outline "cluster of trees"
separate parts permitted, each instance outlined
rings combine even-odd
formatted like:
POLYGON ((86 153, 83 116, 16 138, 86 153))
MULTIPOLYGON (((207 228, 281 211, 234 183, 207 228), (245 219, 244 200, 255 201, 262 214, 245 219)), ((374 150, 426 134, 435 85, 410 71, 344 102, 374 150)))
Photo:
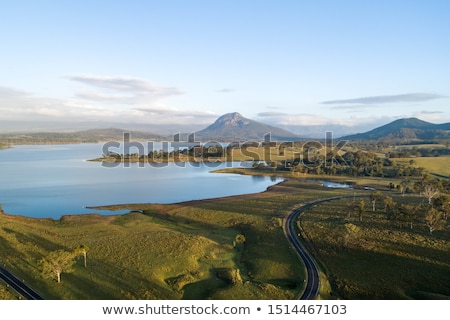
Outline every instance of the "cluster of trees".
POLYGON ((299 157, 293 160, 284 160, 279 163, 278 170, 289 170, 293 172, 313 174, 343 175, 350 176, 360 176, 383 177, 389 178, 408 177, 422 176, 425 172, 424 168, 413 167, 414 161, 407 164, 397 163, 393 160, 386 158, 379 157, 376 153, 360 151, 349 151, 341 156, 331 153, 324 156, 317 155, 315 159, 311 157, 299 157))
POLYGON ((162 151, 153 151, 149 152, 148 157, 153 159, 162 158, 172 158, 176 159, 182 156, 189 157, 193 157, 205 159, 210 158, 222 158, 227 153, 226 149, 230 148, 225 148, 218 144, 216 144, 209 146, 199 146, 187 148, 182 149, 169 152, 161 150, 162 151))
MULTIPOLYGON (((384 196, 380 191, 373 191, 369 198, 372 205, 370 210, 374 212, 377 210, 377 203, 383 205, 382 211, 386 214, 386 218, 393 223, 402 228, 406 226, 411 229, 417 223, 422 223, 428 228, 430 235, 436 230, 440 230, 445 227, 450 211, 450 194, 440 194, 436 197, 431 197, 429 202, 417 204, 406 204, 395 202, 391 196, 384 196)), ((354 201, 347 206, 347 219, 354 215, 358 216, 360 222, 363 222, 363 217, 366 211, 366 204, 363 199, 358 202, 354 201)))
POLYGON ((159 141, 164 138, 158 135, 149 133, 136 131, 128 132, 122 129, 112 128, 108 129, 95 129, 73 132, 31 132, 22 134, 10 133, 6 133, 0 134, 0 142, 9 145, 40 144, 38 145, 47 144, 97 143, 103 141, 122 141, 125 134, 132 135, 136 139, 147 141, 159 141))
POLYGON ((441 195, 433 200, 430 204, 399 204, 393 201, 391 197, 387 197, 384 199, 385 209, 388 220, 399 225, 400 227, 407 226, 411 229, 413 229, 414 224, 422 222, 426 225, 431 235, 436 230, 442 229, 446 224, 446 223, 450 209, 450 199, 448 195, 441 195))
POLYGON ((153 150, 145 154, 134 153, 122 154, 115 153, 113 152, 103 155, 103 158, 112 158, 119 162, 124 160, 127 161, 136 161, 145 162, 158 161, 162 161, 170 159, 176 161, 183 158, 188 158, 207 159, 222 158, 227 155, 230 155, 232 148, 225 148, 219 145, 214 145, 210 146, 198 146, 189 148, 185 148, 178 150, 169 151, 163 150, 153 150))
POLYGON ((61 277, 62 273, 69 273, 73 272, 73 267, 75 263, 78 256, 83 256, 84 260, 84 267, 87 268, 87 253, 89 249, 86 245, 80 245, 72 252, 64 250, 58 250, 50 252, 46 257, 42 258, 39 262, 43 272, 44 276, 51 278, 56 278, 57 283, 61 283, 61 277))
POLYGON ((34 144, 38 145, 55 144, 61 144, 84 143, 97 143, 99 139, 92 137, 88 136, 90 135, 82 136, 75 133, 67 133, 45 132, 45 133, 15 134, 0 134, 0 139, 4 141, 2 144, 9 145, 17 145, 34 144))
POLYGON ((416 179, 414 180, 407 177, 402 180, 399 184, 395 185, 392 183, 388 184, 391 190, 395 188, 403 195, 407 193, 418 193, 422 195, 427 198, 429 204, 431 204, 433 198, 443 193, 450 193, 450 180, 446 179, 440 180, 436 178, 433 179, 430 175, 425 174, 421 179, 416 179))

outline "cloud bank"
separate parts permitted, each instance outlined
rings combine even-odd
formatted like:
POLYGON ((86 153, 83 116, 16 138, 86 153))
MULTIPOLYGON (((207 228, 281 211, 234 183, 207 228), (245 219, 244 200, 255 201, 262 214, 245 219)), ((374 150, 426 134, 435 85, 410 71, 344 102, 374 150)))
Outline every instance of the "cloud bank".
POLYGON ((176 87, 163 86, 154 84, 146 80, 127 76, 120 76, 112 77, 89 75, 76 75, 64 77, 74 83, 78 83, 72 98, 64 99, 48 97, 40 97, 28 92, 8 87, 0 87, 0 121, 67 122, 124 122, 150 124, 208 124, 216 119, 218 115, 211 112, 174 108, 167 105, 167 99, 184 94, 182 90, 176 87))
POLYGON ((437 94, 421 93, 406 93, 408 94, 391 95, 373 96, 367 97, 363 97, 351 99, 333 100, 321 102, 323 104, 382 104, 387 103, 410 102, 417 102, 428 101, 442 98, 446 97, 437 94))
POLYGON ((217 90, 217 92, 222 93, 230 93, 235 92, 235 90, 230 88, 225 88, 217 90))
POLYGON ((287 126, 315 126, 338 125, 342 125, 350 127, 357 126, 375 121, 373 117, 348 117, 344 119, 340 119, 335 117, 330 116, 306 113, 290 114, 279 112, 262 112, 257 114, 258 120, 265 122, 270 123, 274 125, 287 126))
POLYGON ((117 77, 91 76, 67 76, 69 80, 75 81, 89 87, 90 89, 84 88, 76 92, 76 96, 83 99, 107 103, 130 104, 144 104, 153 103, 172 96, 182 95, 183 93, 179 88, 173 87, 167 87, 155 85, 148 81, 143 79, 121 76, 117 77))
MULTIPOLYGON (((0 121, 4 127, 6 122, 27 122, 37 127, 41 123, 68 123, 72 124, 101 123, 124 123, 148 125, 167 125, 174 129, 178 126, 206 126, 215 121, 220 115, 216 113, 171 105, 170 99, 185 94, 180 88, 156 84, 144 79, 126 76, 73 75, 64 77, 75 85, 72 98, 43 97, 19 89, 0 86, 0 121)), ((256 115, 256 120, 276 126, 294 129, 296 133, 300 133, 308 126, 340 126, 360 128, 384 121, 393 120, 397 117, 409 117, 414 116, 430 122, 442 122, 443 111, 435 109, 408 110, 405 115, 366 112, 376 104, 399 102, 413 102, 434 100, 445 97, 438 94, 410 93, 398 95, 366 97, 351 99, 324 101, 327 107, 311 106, 303 112, 287 113, 281 108, 276 106, 268 106, 256 115)), ((221 89, 222 93, 232 92, 232 89, 221 89)))

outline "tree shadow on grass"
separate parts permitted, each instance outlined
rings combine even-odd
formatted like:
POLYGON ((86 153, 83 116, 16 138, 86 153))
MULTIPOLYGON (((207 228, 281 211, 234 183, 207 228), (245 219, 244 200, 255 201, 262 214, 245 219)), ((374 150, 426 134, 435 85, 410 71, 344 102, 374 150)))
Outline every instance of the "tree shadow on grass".
POLYGON ((70 287, 71 294, 70 299, 82 300, 87 299, 155 299, 155 297, 159 299, 174 299, 176 296, 171 289, 144 277, 140 274, 117 266, 113 264, 90 258, 89 268, 76 267, 74 273, 66 273, 62 275, 64 285, 70 287))
POLYGON ((63 246, 44 238, 38 235, 32 233, 28 234, 22 233, 12 229, 7 228, 3 228, 4 231, 11 234, 14 234, 17 240, 22 243, 24 244, 36 246, 47 249, 48 250, 54 250, 65 249, 63 246))

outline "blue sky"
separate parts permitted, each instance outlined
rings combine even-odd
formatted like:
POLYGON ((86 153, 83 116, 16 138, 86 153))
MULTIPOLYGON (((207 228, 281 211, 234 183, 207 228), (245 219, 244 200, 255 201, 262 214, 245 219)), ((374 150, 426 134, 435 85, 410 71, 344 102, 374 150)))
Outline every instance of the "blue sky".
POLYGON ((148 124, 150 130, 154 125, 197 127, 206 126, 222 114, 237 111, 249 118, 274 125, 284 126, 300 134, 304 126, 323 126, 344 125, 355 131, 376 126, 403 117, 416 117, 436 123, 450 122, 450 40, 450 1, 219 1, 25 1, 17 0, 0 2, 0 124, 5 128, 27 121, 27 128, 67 127, 93 123, 129 123, 148 124))

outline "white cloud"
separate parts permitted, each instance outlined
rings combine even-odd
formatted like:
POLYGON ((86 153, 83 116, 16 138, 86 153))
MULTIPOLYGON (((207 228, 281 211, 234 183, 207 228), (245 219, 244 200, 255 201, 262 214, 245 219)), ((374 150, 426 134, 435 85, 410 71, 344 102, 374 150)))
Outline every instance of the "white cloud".
MULTIPOLYGON (((72 76, 67 78, 81 86, 77 87, 73 98, 64 98, 42 97, 16 88, 0 87, 0 121, 27 121, 31 123, 48 123, 52 122, 89 123, 101 122, 116 123, 128 123, 164 125, 187 125, 206 126, 216 120, 219 115, 215 112, 178 108, 168 105, 168 99, 183 94, 182 90, 174 87, 156 85, 146 80, 130 77, 121 76, 115 77, 93 76, 72 76)), ((258 113, 255 120, 277 126, 292 127, 311 126, 326 126, 339 125, 355 128, 383 121, 387 123, 390 119, 394 120, 398 114, 382 114, 378 111, 373 113, 365 112, 373 105, 355 104, 340 101, 342 104, 332 105, 328 107, 304 109, 316 113, 298 113, 290 114, 283 112, 277 107, 268 106, 266 111, 258 113), (359 113, 353 113, 363 110, 359 113)), ((432 110, 410 110, 403 117, 413 116, 435 123, 445 122, 445 112, 432 110)), ((393 99, 382 96, 381 101, 401 99, 423 100, 437 98, 433 95, 426 97, 400 95, 393 99)), ((380 101, 380 97, 371 101, 380 101)))
POLYGON ((270 122, 276 125, 290 126, 295 125, 321 125, 325 124, 330 123, 330 120, 325 117, 311 114, 289 114, 278 112, 263 112, 258 114, 258 117, 262 118, 261 121, 270 122))
POLYGON ((288 116, 288 114, 281 112, 261 112, 256 115, 259 117, 263 117, 261 118, 270 117, 279 117, 288 116))
POLYGON ((158 86, 146 80, 132 77, 122 76, 111 77, 88 75, 82 76, 68 76, 67 78, 89 87, 88 89, 84 88, 79 89, 76 93, 76 97, 92 101, 113 104, 125 104, 129 105, 157 103, 166 98, 183 94, 181 90, 175 87, 158 86))
POLYGON ((356 116, 341 118, 333 116, 326 116, 315 114, 309 114, 305 113, 301 114, 290 114, 274 112, 264 112, 258 114, 258 117, 263 118, 259 120, 266 122, 269 122, 274 125, 285 126, 316 126, 337 125, 341 125, 349 127, 354 127, 363 125, 371 123, 378 120, 378 118, 372 116, 362 117, 358 117, 356 116))
POLYGON ((406 93, 408 94, 391 95, 387 95, 364 97, 350 99, 346 99, 326 101, 322 102, 322 104, 352 104, 356 103, 361 104, 381 104, 385 103, 408 102, 417 102, 428 101, 442 98, 446 97, 437 94, 423 93, 406 93))
POLYGON ((0 86, 0 121, 21 121, 36 122, 118 122, 122 123, 126 122, 148 124, 209 124, 218 117, 215 113, 202 111, 175 109, 166 106, 166 99, 182 94, 181 89, 155 85, 145 80, 129 77, 74 76, 69 77, 69 79, 85 85, 77 91, 74 98, 66 99, 47 97, 40 97, 24 91, 0 86))
POLYGON ((421 110, 423 111, 417 112, 412 116, 414 116, 419 118, 422 120, 430 122, 439 124, 440 123, 448 122, 450 119, 446 118, 443 111, 439 111, 421 110))
POLYGON ((76 81, 92 86, 96 87, 109 89, 126 92, 130 92, 147 94, 164 95, 168 96, 172 95, 183 94, 178 88, 173 87, 169 87, 157 86, 146 80, 132 77, 122 76, 111 77, 90 75, 86 75, 84 76, 67 76, 71 80, 76 81))
POLYGON ((138 108, 134 109, 145 114, 144 116, 151 117, 153 121, 157 122, 159 124, 168 124, 172 123, 181 124, 206 124, 208 125, 214 121, 218 116, 216 113, 202 111, 192 110, 183 110, 171 108, 152 108, 138 108))
POLYGON ((87 104, 81 101, 70 99, 60 99, 45 97, 39 97, 19 90, 4 88, 0 88, 0 120, 8 121, 83 121, 105 119, 111 119, 117 116, 117 112, 115 112, 99 105, 93 104, 87 104))
POLYGON ((357 104, 355 105, 344 105, 332 106, 328 108, 331 110, 345 111, 348 113, 355 112, 359 112, 369 108, 369 105, 357 104))
POLYGON ((6 87, 0 87, 0 101, 12 98, 24 98, 30 95, 29 94, 29 93, 15 89, 6 87))
POLYGON ((426 114, 430 115, 435 114, 442 114, 445 112, 441 111, 435 111, 427 110, 423 110, 419 113, 422 114, 426 114))
POLYGON ((225 88, 217 90, 217 92, 222 93, 231 93, 236 91, 233 89, 228 88, 225 88))

